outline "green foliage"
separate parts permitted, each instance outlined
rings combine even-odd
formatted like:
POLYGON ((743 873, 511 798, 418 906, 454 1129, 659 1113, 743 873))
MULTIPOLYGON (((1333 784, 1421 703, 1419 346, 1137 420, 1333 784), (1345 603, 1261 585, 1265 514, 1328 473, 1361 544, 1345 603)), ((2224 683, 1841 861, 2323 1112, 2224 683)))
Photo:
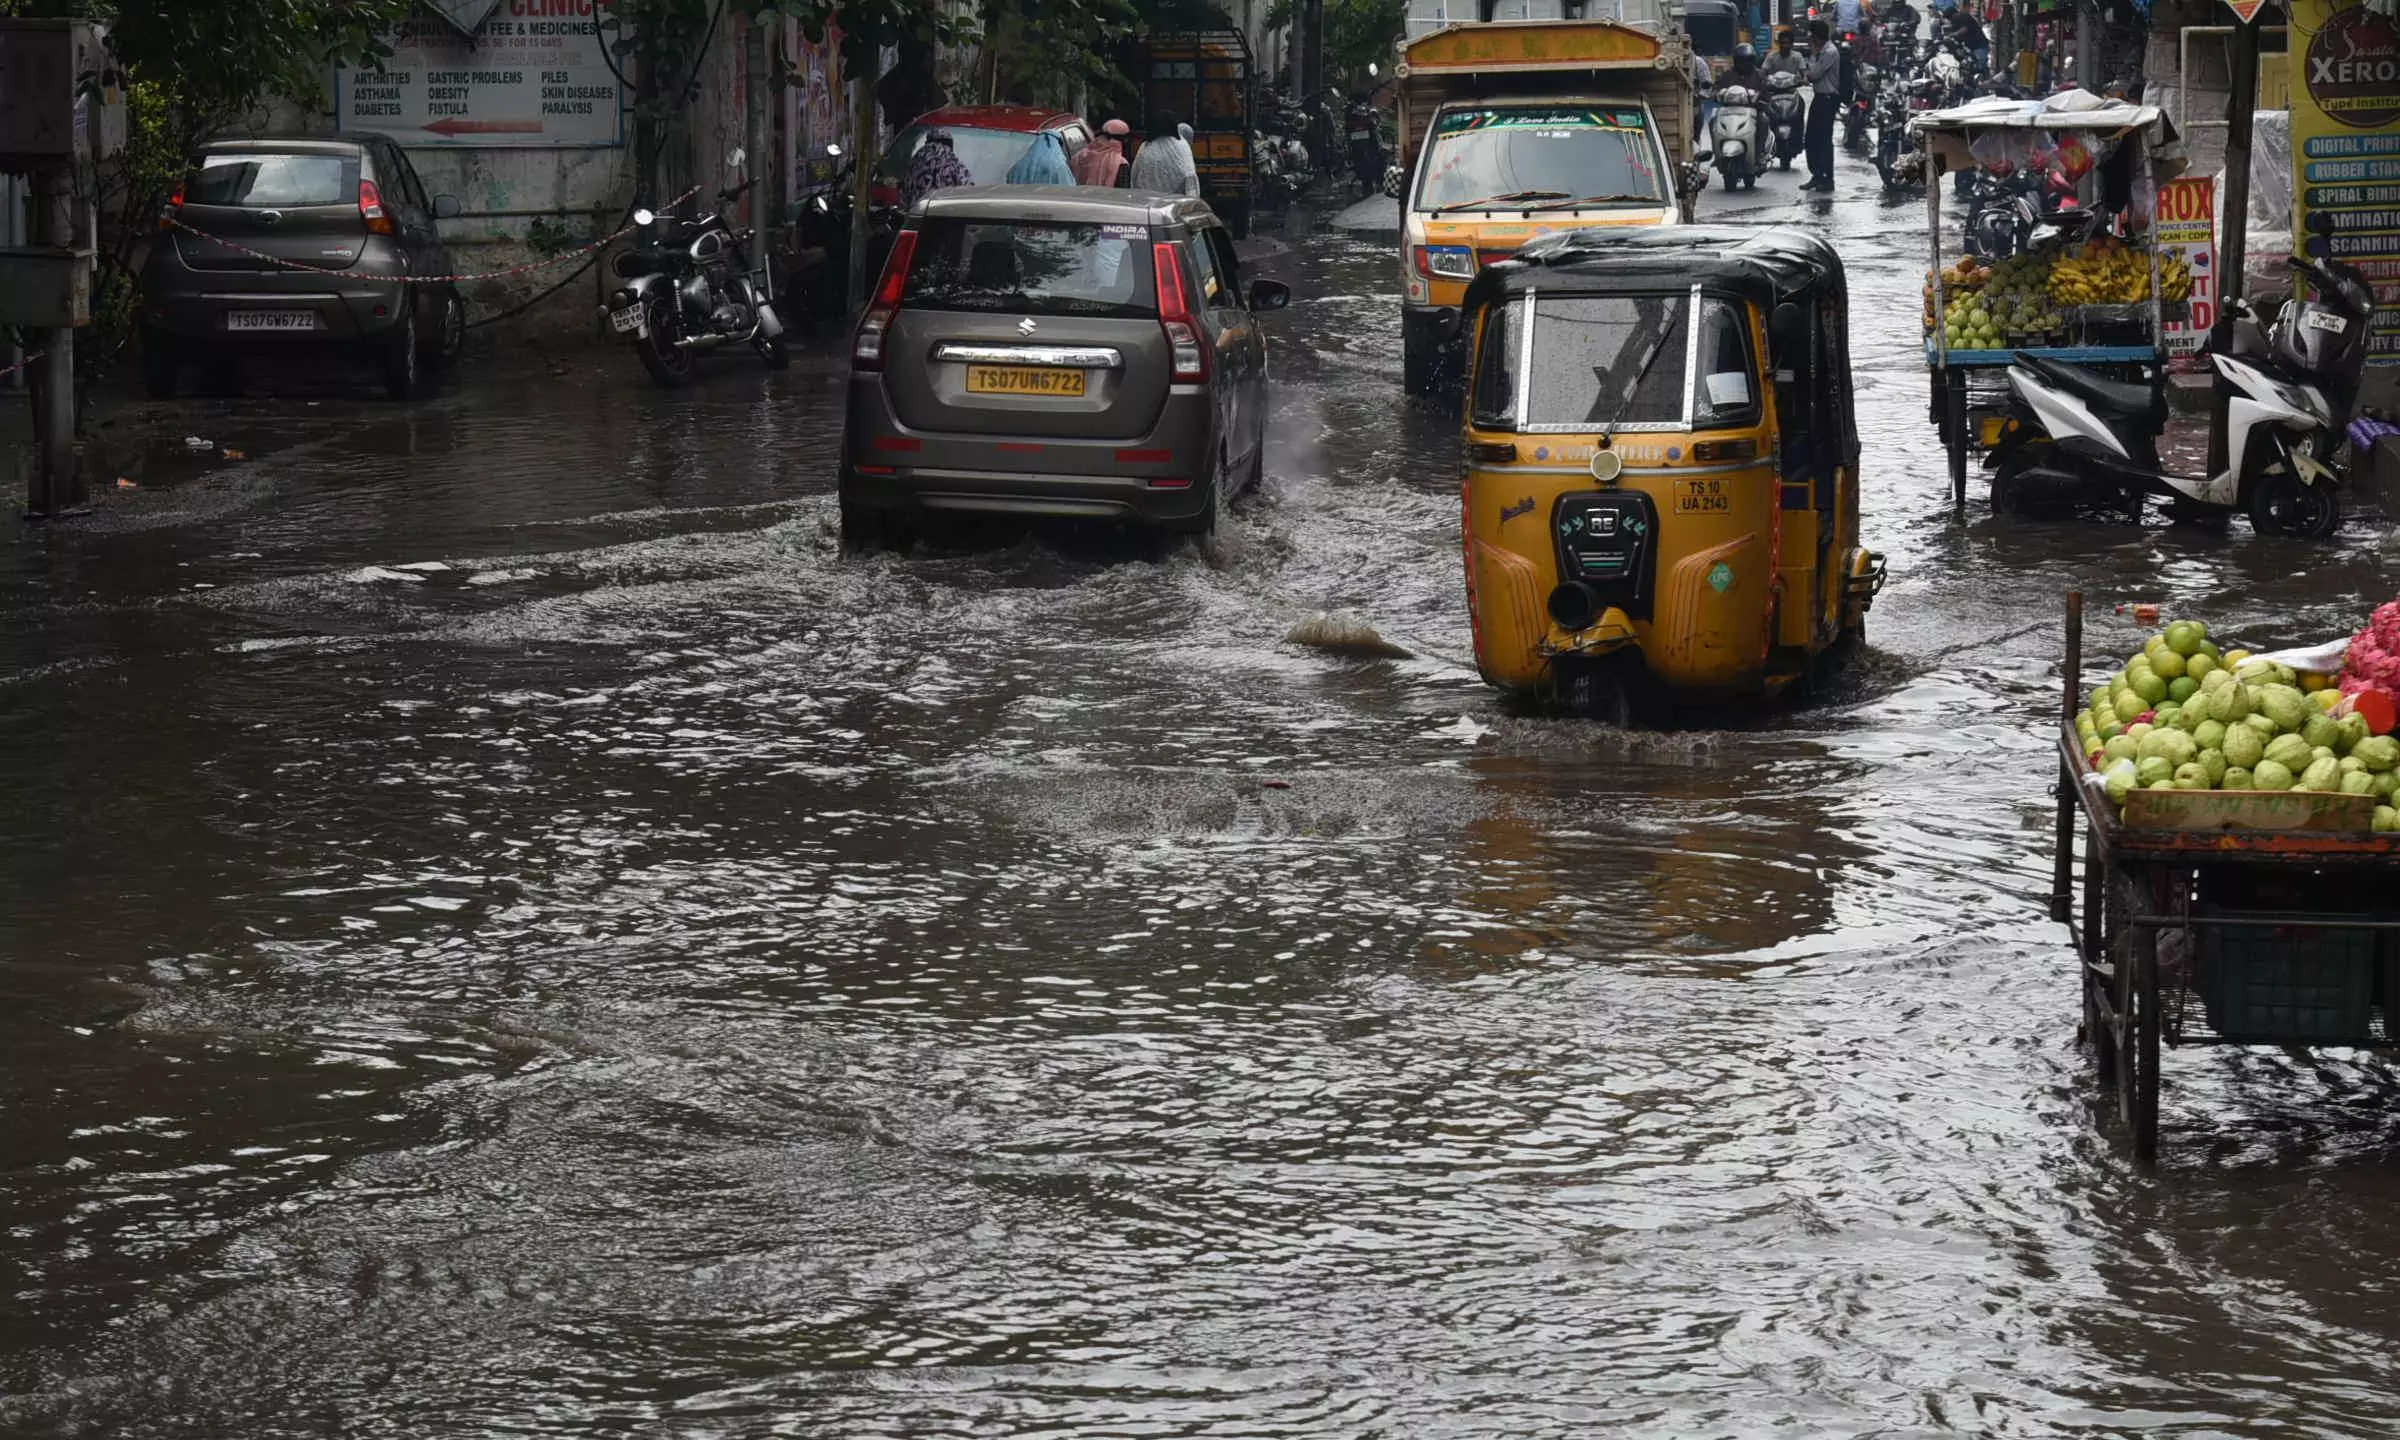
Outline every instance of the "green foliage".
POLYGON ((1396 48, 1405 31, 1406 0, 1325 0, 1323 15, 1323 48, 1326 81, 1347 92, 1370 89, 1392 75, 1396 48), (1371 62, 1380 68, 1380 76, 1371 78, 1366 71, 1371 62))

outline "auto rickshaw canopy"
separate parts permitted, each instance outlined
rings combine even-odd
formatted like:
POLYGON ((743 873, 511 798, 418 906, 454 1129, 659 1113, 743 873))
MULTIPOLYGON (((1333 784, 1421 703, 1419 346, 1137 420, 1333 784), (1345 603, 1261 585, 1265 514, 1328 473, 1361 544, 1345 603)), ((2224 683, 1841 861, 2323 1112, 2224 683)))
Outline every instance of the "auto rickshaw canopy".
POLYGON ((1830 299, 1838 312, 1845 304, 1845 276, 1837 251, 1820 236, 1790 227, 1660 226, 1579 229, 1535 238, 1508 258, 1484 269, 1471 284, 1463 302, 1470 312, 1537 289, 1549 294, 1609 294, 1686 289, 1694 283, 1750 301, 1769 313, 1778 303, 1816 297, 1830 299))

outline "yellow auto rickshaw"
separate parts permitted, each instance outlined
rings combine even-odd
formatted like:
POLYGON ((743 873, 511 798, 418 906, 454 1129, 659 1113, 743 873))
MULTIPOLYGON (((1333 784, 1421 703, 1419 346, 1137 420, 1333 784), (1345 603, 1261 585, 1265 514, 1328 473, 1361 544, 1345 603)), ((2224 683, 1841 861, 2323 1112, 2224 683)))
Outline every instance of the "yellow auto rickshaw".
POLYGON ((1465 405, 1464 538, 1476 657, 1486 682, 1542 702, 1621 721, 1641 696, 1767 698, 1787 690, 1844 642, 1857 640, 1884 573, 1882 558, 1862 547, 1843 264, 1825 240, 1791 229, 1664 227, 1569 232, 1538 239, 1481 273, 1468 290, 1461 317, 1473 343, 1465 405))

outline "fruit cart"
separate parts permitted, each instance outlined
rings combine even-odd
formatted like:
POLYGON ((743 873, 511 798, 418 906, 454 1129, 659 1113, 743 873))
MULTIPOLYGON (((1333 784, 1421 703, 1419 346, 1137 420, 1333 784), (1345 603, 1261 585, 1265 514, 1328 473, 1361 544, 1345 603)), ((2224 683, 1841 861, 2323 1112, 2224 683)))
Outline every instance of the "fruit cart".
POLYGON ((2185 168, 2173 127, 2159 108, 2101 99, 2081 90, 2033 102, 1993 97, 1911 118, 1908 129, 1925 155, 1930 268, 1925 291, 1925 356, 1931 375, 1931 417, 1948 454, 1954 504, 1964 507, 1968 456, 1995 443, 2006 402, 2005 368, 2027 352, 2075 364, 2103 367, 2114 378, 2162 384, 2167 355, 2164 323, 2188 301, 2190 278, 2175 260, 2164 264, 2146 239, 2155 186, 2185 168), (2085 238, 2038 229, 2030 249, 1983 268, 1964 256, 1954 264, 1943 261, 1943 174, 1999 167, 2073 184, 2081 196, 2075 218, 2084 228, 2112 223, 2136 237, 2129 244, 2101 228, 2085 238), (1997 281, 2001 294, 2025 300, 1995 308, 1983 292, 1997 281))
POLYGON ((2067 925, 2078 959, 2082 1035, 2144 1163, 2157 1155, 2162 1051, 2177 1046, 2236 1045, 2387 1047, 2400 1043, 2400 906, 2391 877, 2400 873, 2400 834, 2371 829, 2375 796, 2334 792, 2134 789, 2119 804, 2103 789, 2075 720, 2082 703, 2082 596, 2068 595, 2064 724, 2060 740, 2051 918, 2067 925))

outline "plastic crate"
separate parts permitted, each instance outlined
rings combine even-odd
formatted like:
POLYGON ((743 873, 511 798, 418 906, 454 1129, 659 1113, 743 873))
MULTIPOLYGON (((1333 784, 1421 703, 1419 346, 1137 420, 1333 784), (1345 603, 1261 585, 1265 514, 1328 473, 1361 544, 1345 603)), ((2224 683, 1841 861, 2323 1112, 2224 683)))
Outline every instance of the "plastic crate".
POLYGON ((2376 931, 2327 925, 2308 915, 2221 911, 2199 906, 2195 919, 2224 914, 2247 920, 2274 920, 2276 925, 2193 926, 2198 956, 2196 984, 2211 1027, 2222 1039, 2266 1043, 2369 1043, 2378 1039, 2373 1024, 2379 949, 2376 931))

